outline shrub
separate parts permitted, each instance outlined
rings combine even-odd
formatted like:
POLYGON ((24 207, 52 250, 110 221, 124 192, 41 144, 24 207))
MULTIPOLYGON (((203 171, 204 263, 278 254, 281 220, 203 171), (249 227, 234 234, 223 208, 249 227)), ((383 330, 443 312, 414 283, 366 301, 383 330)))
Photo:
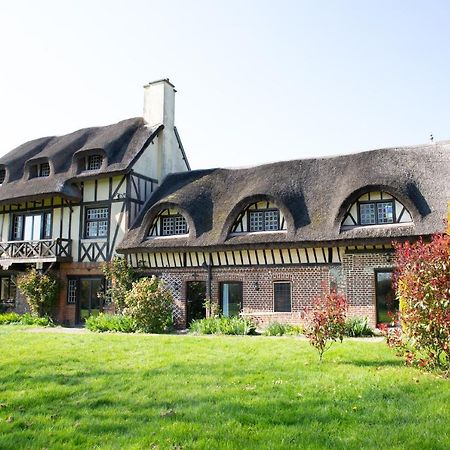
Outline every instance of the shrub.
POLYGON ((268 326, 263 333, 266 336, 271 336, 294 335, 299 335, 303 333, 303 327, 297 325, 283 324, 276 322, 271 322, 268 326))
POLYGON ((41 317, 35 317, 28 313, 22 315, 12 312, 8 313, 0 314, 0 325, 5 324, 31 325, 38 326, 43 326, 45 327, 50 326, 54 326, 52 319, 47 316, 41 317))
POLYGON ((20 321, 21 316, 19 314, 12 312, 8 313, 6 313, 0 314, 0 324, 8 324, 21 322, 20 321))
POLYGON ((312 309, 310 314, 309 321, 305 334, 309 340, 310 344, 318 350, 320 362, 322 361, 323 353, 331 346, 333 342, 338 340, 342 341, 345 334, 345 323, 347 307, 347 302, 344 296, 334 290, 330 293, 325 293, 314 301, 312 309))
POLYGON ((91 331, 102 332, 115 332, 132 333, 136 331, 136 325, 133 319, 130 317, 122 315, 116 315, 100 313, 99 315, 93 316, 88 317, 85 322, 86 328, 91 331))
POLYGON ((404 353, 407 361, 416 363, 421 366, 440 369, 450 371, 450 235, 434 235, 430 243, 425 243, 421 240, 414 243, 395 244, 396 256, 396 267, 395 286, 400 306, 399 317, 403 332, 402 337, 397 347, 406 349, 404 353))
POLYGON ((214 317, 196 320, 191 323, 190 328, 191 332, 199 334, 214 334, 237 335, 247 335, 254 334, 256 329, 255 325, 251 320, 239 317, 225 317, 222 316, 218 317, 214 317))
POLYGON ((128 263, 127 259, 119 257, 114 257, 111 262, 107 262, 102 265, 102 270, 108 283, 108 287, 103 295, 104 299, 111 299, 115 306, 118 313, 121 313, 125 307, 125 300, 126 296, 131 290, 136 277, 134 270, 128 263))
POLYGON ((142 278, 134 283, 131 291, 126 294, 125 299, 125 307, 122 314, 133 319, 136 326, 137 331, 152 333, 160 333, 166 331, 173 324, 173 301, 172 294, 164 286, 164 282, 153 276, 150 278, 142 278))
POLYGON ((369 326, 367 317, 353 317, 355 318, 350 318, 346 320, 345 325, 345 335, 350 337, 373 336, 373 330, 369 326))
POLYGON ((50 275, 40 273, 34 268, 17 278, 17 285, 20 291, 24 294, 33 315, 41 317, 46 316, 51 316, 53 312, 53 308, 56 301, 58 290, 57 281, 50 275))

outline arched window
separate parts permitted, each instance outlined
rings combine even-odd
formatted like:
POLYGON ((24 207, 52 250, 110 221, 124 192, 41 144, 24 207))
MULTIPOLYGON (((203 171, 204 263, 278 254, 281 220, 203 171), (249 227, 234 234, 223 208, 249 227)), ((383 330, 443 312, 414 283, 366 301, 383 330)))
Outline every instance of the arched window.
POLYGON ((283 230, 286 230, 286 222, 284 216, 276 205, 269 201, 260 201, 251 204, 241 211, 233 224, 231 228, 231 233, 260 232, 271 232, 283 230))
POLYGON ((154 219, 149 232, 148 237, 167 236, 184 235, 189 233, 189 228, 186 220, 177 210, 173 209, 165 209, 159 213, 155 219, 154 219))
POLYGON ((342 229, 351 228, 357 226, 386 225, 390 224, 407 223, 413 222, 411 215, 405 206, 397 199, 389 193, 381 191, 371 191, 362 195, 353 203, 344 217, 342 224, 342 229))

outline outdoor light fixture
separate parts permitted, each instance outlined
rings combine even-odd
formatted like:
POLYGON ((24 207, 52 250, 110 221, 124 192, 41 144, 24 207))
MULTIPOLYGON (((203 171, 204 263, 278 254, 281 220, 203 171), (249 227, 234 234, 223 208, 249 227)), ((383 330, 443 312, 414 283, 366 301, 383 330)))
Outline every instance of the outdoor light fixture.
POLYGON ((255 282, 254 283, 254 287, 256 291, 259 291, 259 282, 257 281, 255 282))

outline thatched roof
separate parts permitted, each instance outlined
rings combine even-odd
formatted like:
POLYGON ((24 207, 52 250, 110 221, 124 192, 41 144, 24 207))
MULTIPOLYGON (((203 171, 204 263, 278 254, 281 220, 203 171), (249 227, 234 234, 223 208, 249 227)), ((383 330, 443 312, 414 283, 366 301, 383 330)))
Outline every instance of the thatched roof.
POLYGON ((160 130, 162 126, 152 129, 146 125, 143 118, 133 118, 107 126, 82 129, 66 135, 40 138, 23 144, 0 158, 0 166, 6 169, 6 180, 0 185, 0 203, 23 200, 30 200, 52 195, 60 195, 67 198, 80 199, 82 195, 72 182, 88 178, 105 176, 114 173, 126 172, 139 154, 160 130), (90 154, 100 152, 106 160, 101 169, 79 173, 76 159, 78 155, 90 154), (27 168, 33 163, 49 162, 51 169, 51 175, 47 177, 29 179, 27 168))
POLYGON ((426 235, 443 230, 450 196, 450 141, 428 145, 390 149, 384 149, 334 157, 278 162, 245 169, 212 169, 173 174, 167 177, 150 199, 119 247, 120 251, 127 252, 146 249, 161 250, 185 247, 194 248, 221 248, 229 246, 311 245, 315 243, 376 242, 411 236, 426 235), (341 222, 350 205, 363 193, 370 190, 385 191, 393 195, 407 207, 413 217, 413 224, 401 224, 360 227, 342 231, 341 222), (228 231, 239 212, 249 204, 259 199, 271 199, 283 212, 287 222, 287 232, 268 233, 246 233, 230 236, 228 231), (162 208, 175 207, 186 217, 190 230, 189 237, 146 238, 150 224, 162 208))

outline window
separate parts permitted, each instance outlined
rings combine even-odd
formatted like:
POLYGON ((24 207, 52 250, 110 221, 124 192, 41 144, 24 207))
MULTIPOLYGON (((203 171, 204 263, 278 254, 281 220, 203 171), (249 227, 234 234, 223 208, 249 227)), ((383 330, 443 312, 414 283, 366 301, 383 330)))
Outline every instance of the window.
POLYGON ((13 276, 9 275, 10 276, 4 276, 0 277, 0 301, 4 303, 14 303, 16 296, 16 285, 13 276))
POLYGON ((87 238, 106 237, 108 233, 108 219, 109 211, 108 207, 98 207, 94 208, 87 208, 85 218, 85 237, 87 238))
POLYGON ((274 312, 291 312, 291 282, 274 282, 274 312))
POLYGON ((249 219, 248 221, 249 227, 248 231, 252 232, 263 231, 275 231, 279 230, 279 210, 264 210, 262 211, 249 211, 249 219))
POLYGON ((68 304, 74 304, 76 303, 77 293, 77 280, 75 279, 69 279, 68 282, 67 301, 68 304))
POLYGON ((4 183, 6 176, 6 170, 4 168, 0 168, 0 185, 4 183))
POLYGON ((185 219, 180 215, 175 215, 173 216, 166 216, 161 218, 161 228, 163 236, 176 235, 180 235, 188 233, 187 223, 185 219))
POLYGON ((50 174, 50 167, 49 163, 43 163, 39 165, 39 171, 38 176, 41 177, 48 177, 50 174))
POLYGON ((378 201, 374 202, 360 203, 359 205, 359 209, 360 225, 366 225, 387 224, 394 223, 394 205, 393 201, 378 201))
POLYGON ((103 159, 102 155, 94 154, 96 155, 92 155, 88 156, 87 161, 87 165, 86 170, 96 170, 100 169, 102 165, 103 159))
POLYGON ((221 308, 223 316, 230 317, 239 316, 242 306, 243 295, 242 282, 225 282, 220 284, 220 292, 221 308))
POLYGON ((52 216, 51 212, 41 212, 43 213, 31 214, 26 214, 14 215, 13 219, 12 233, 11 240, 31 240, 50 239, 52 234, 52 216))

